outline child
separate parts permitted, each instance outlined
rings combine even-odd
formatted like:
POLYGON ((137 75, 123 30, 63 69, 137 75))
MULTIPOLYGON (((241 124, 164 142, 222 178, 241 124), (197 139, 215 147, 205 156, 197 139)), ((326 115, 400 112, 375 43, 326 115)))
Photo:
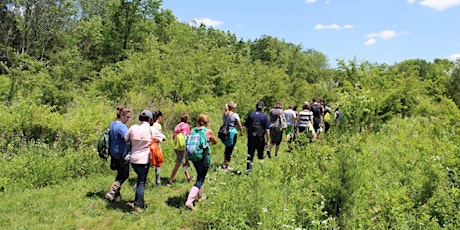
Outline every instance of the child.
POLYGON ((189 122, 190 118, 189 114, 185 113, 180 117, 180 123, 175 126, 173 136, 173 140, 175 141, 174 150, 176 154, 176 162, 171 175, 170 179, 168 181, 169 186, 172 184, 179 167, 181 163, 188 182, 192 181, 195 177, 191 177, 188 171, 189 163, 186 159, 185 142, 186 138, 191 132, 189 122), (180 136, 178 137, 179 134, 183 135, 183 137, 180 136), (184 143, 178 143, 182 141, 184 143))

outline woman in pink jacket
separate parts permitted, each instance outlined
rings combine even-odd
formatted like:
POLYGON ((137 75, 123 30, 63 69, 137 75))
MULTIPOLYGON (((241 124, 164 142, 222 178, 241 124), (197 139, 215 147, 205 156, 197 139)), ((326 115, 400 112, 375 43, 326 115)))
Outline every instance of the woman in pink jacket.
POLYGON ((156 129, 150 126, 150 123, 153 119, 153 113, 149 110, 143 110, 139 116, 139 123, 130 127, 126 136, 125 137, 125 141, 130 141, 132 145, 130 162, 133 169, 137 175, 135 198, 133 206, 135 212, 142 212, 144 208, 144 191, 150 165, 149 159, 150 155, 150 145, 152 141, 161 142, 167 138, 163 134, 156 129))

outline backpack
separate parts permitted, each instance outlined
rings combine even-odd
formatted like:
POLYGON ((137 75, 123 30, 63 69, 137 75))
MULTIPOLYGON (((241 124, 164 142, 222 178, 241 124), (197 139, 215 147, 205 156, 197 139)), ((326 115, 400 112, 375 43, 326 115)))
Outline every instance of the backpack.
POLYGON ((274 124, 273 125, 273 126, 275 130, 275 131, 280 132, 287 128, 287 124, 286 119, 284 113, 280 113, 282 114, 279 114, 274 124))
POLYGON ((97 142, 97 149, 99 157, 103 159, 107 160, 107 159, 109 155, 109 133, 110 131, 108 127, 104 132, 103 131, 97 142))
POLYGON ((344 116, 343 115, 341 112, 339 112, 336 119, 338 121, 342 121, 344 116))
POLYGON ((231 116, 230 114, 230 117, 226 118, 224 123, 220 128, 218 132, 218 136, 221 141, 224 142, 229 138, 230 134, 229 125, 229 121, 231 117, 233 114, 233 112, 231 116))
POLYGON ((330 112, 326 112, 326 114, 325 114, 323 119, 324 119, 325 122, 331 122, 332 118, 332 116, 330 112))
POLYGON ((179 151, 185 151, 186 147, 186 138, 184 133, 182 132, 181 132, 177 134, 174 139, 174 145, 173 149, 179 151))
POLYGON ((262 125, 259 120, 253 120, 252 123, 252 125, 249 130, 250 130, 250 134, 254 137, 263 137, 264 133, 264 129, 262 125))
POLYGON ((193 161, 198 161, 202 160, 209 146, 208 145, 206 136, 206 132, 207 128, 203 128, 199 130, 195 127, 194 129, 193 127, 191 134, 187 137, 186 146, 187 155, 187 159, 193 161))
POLYGON ((311 139, 315 134, 314 128, 312 124, 310 123, 312 122, 308 122, 307 126, 305 130, 306 136, 311 139))

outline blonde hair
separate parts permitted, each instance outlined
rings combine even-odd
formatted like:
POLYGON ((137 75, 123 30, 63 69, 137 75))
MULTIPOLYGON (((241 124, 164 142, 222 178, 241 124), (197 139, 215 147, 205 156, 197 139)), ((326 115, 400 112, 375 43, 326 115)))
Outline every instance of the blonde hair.
POLYGON ((200 114, 197 119, 197 126, 204 126, 209 128, 209 122, 208 115, 204 114, 200 114))
POLYGON ((225 104, 225 116, 227 116, 227 118, 230 114, 232 108, 236 108, 237 104, 235 102, 231 101, 229 103, 225 104))

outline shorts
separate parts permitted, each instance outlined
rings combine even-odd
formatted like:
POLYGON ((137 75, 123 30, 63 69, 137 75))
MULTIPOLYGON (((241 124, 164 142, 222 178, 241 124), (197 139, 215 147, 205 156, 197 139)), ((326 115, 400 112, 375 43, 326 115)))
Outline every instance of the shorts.
POLYGON ((184 162, 185 152, 185 151, 174 150, 176 154, 176 164, 177 162, 181 163, 184 162))
POLYGON ((277 145, 280 145, 282 138, 283 131, 279 132, 275 131, 274 128, 271 128, 270 131, 270 143, 277 145))

